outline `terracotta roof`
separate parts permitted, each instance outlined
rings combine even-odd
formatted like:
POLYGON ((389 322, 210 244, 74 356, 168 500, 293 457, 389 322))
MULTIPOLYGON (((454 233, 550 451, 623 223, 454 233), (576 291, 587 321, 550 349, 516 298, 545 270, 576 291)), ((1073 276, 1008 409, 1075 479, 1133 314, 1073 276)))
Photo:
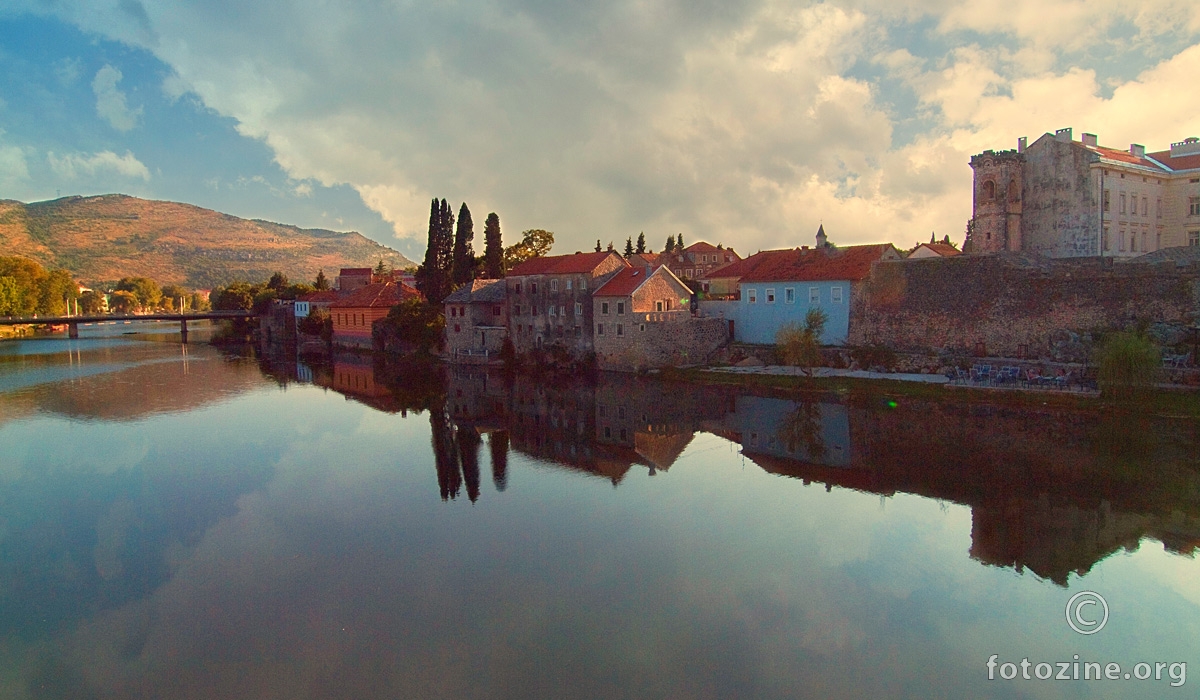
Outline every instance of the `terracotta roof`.
POLYGON ((505 301, 507 290, 503 280, 487 279, 483 280, 473 280, 471 285, 463 285, 446 297, 443 303, 452 304, 477 303, 495 303, 505 301))
MULTIPOLYGON (((754 270, 764 259, 764 252, 760 252, 745 258, 714 269, 703 275, 702 279, 708 280, 726 278, 739 278, 754 270)), ((768 253, 773 251, 764 251, 768 253)))
POLYGON ((924 247, 934 252, 943 257, 952 257, 961 254, 961 251, 949 244, 940 242, 929 244, 921 244, 917 249, 924 247))
POLYGON ((1165 170, 1161 165, 1145 157, 1139 157, 1134 155, 1129 152, 1100 146, 1089 146, 1080 142, 1075 142, 1096 153, 1106 159, 1159 171, 1165 170))
POLYGON ((643 253, 630 256, 626 260, 632 265, 638 267, 648 267, 655 268, 664 264, 663 255, 654 253, 643 253))
POLYGON ((389 282, 369 284, 344 296, 330 306, 337 308, 365 308, 390 307, 412 298, 420 298, 420 292, 402 283, 389 282))
POLYGON ((339 292, 335 290, 324 290, 314 292, 297 297, 297 301, 322 303, 320 302, 335 302, 339 297, 339 292))
POLYGON ((699 241, 692 244, 684 249, 687 252, 701 252, 703 253, 714 252, 718 251, 717 247, 704 241, 699 241))
POLYGON ((598 297, 602 296, 606 297, 629 296, 650 278, 656 274, 669 275, 672 279, 676 279, 672 273, 664 267, 657 268, 649 272, 643 267, 630 267, 620 271, 597 289, 592 295, 598 297))
POLYGON ((862 280, 869 275, 873 263, 883 258, 889 250, 895 250, 891 244, 878 244, 834 248, 777 250, 760 253, 763 258, 749 273, 742 275, 741 282, 862 280))
POLYGON ((372 274, 372 268, 341 268, 340 273, 339 274, 343 276, 353 276, 368 275, 372 274))
POLYGON ((623 261, 618 254, 612 251, 601 251, 603 252, 577 253, 570 255, 549 256, 534 258, 519 264, 507 273, 510 277, 530 275, 553 274, 573 274, 590 273, 605 260, 610 256, 615 255, 623 261))
POLYGON ((1200 169, 1200 154, 1185 155, 1172 158, 1170 150, 1147 154, 1149 158, 1153 159, 1159 163, 1173 171, 1200 169))

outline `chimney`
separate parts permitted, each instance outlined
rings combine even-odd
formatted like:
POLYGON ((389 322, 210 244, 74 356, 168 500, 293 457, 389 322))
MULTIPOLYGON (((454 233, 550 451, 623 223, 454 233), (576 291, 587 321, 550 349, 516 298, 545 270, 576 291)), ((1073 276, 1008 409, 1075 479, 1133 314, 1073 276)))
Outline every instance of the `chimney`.
POLYGON ((1098 139, 1095 134, 1087 133, 1083 133, 1082 136, 1082 142, 1085 146, 1096 147, 1098 146, 1098 139))
POLYGON ((1022 137, 1018 138, 1017 145, 1017 153, 1023 153, 1027 146, 1027 137, 1022 137))
POLYGON ((1131 155, 1136 157, 1141 158, 1145 157, 1145 146, 1138 144, 1131 144, 1129 151, 1131 155))
POLYGON ((1067 143, 1071 142, 1073 139, 1072 132, 1073 132, 1072 128, 1056 129, 1055 136, 1056 141, 1067 143))

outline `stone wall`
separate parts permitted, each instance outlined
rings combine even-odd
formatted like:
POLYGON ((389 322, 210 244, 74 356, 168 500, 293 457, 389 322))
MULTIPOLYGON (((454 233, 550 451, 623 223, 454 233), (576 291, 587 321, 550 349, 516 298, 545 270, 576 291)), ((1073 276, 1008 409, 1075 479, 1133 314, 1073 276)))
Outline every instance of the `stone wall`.
POLYGON ((594 339, 599 369, 624 370, 689 365, 705 362, 708 357, 728 342, 728 322, 722 319, 693 317, 686 311, 658 313, 637 313, 629 315, 622 325, 623 335, 615 334, 615 324, 608 324, 611 328, 602 335, 596 335, 594 339))
POLYGON ((1053 261, 1029 256, 1004 254, 878 263, 853 297, 850 327, 850 345, 885 345, 897 351, 974 353, 981 348, 987 355, 1042 357, 1064 361, 1086 361, 1092 332, 1151 325, 1167 338, 1178 338, 1186 327, 1200 323, 1200 267, 1111 262, 1094 258, 1053 261))

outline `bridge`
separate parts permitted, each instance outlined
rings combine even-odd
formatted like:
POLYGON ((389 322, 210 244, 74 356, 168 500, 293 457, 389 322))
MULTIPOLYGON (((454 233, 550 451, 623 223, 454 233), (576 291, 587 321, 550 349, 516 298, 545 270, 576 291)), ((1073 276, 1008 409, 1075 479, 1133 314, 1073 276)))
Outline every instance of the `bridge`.
POLYGON ((176 321, 180 323, 181 341, 186 344, 188 337, 187 321, 251 319, 257 317, 253 311, 210 311, 212 312, 178 313, 156 313, 136 315, 92 315, 76 316, 16 317, 0 318, 0 325, 67 325, 69 338, 78 339, 78 325, 83 324, 91 324, 126 321, 176 321))

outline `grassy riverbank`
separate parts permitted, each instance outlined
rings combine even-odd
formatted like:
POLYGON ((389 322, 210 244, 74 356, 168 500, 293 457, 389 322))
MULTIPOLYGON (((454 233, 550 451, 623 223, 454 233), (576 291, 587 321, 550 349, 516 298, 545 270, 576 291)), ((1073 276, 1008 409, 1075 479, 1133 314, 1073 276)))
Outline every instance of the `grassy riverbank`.
POLYGON ((1154 390, 1142 399, 1134 401, 1115 401, 1094 394, 1065 390, 1030 390, 923 383, 881 379, 865 379, 846 377, 819 377, 713 372, 700 369, 670 369, 661 374, 664 379, 711 385, 729 385, 756 388, 776 395, 815 398, 825 395, 848 396, 854 398, 891 399, 916 399, 929 401, 1039 408, 1048 406, 1073 411, 1112 411, 1154 415, 1166 417, 1200 419, 1200 390, 1154 390))

